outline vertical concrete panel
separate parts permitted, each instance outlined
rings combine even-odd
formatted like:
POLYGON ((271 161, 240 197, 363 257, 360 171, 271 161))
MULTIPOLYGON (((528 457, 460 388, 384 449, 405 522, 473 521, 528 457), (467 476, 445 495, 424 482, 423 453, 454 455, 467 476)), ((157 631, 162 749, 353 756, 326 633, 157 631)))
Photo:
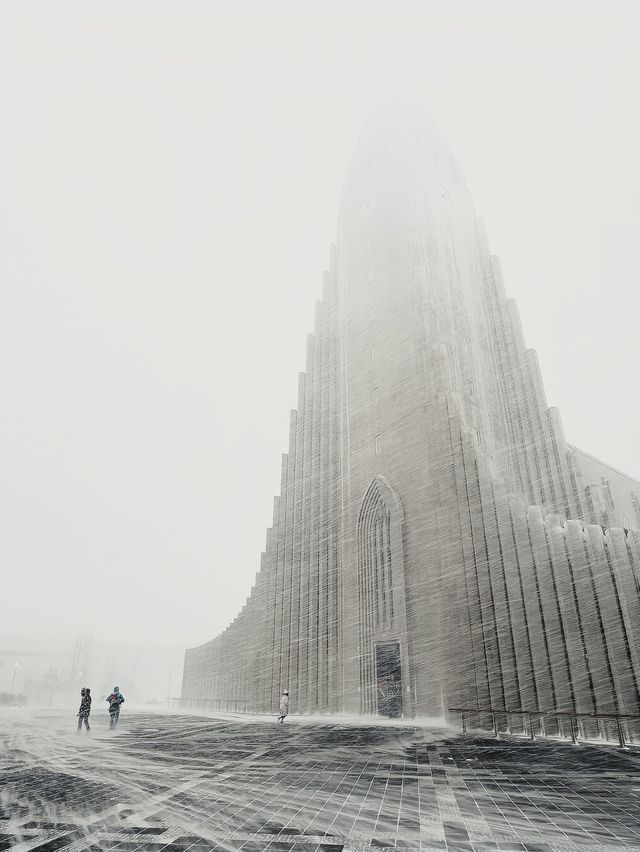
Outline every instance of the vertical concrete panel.
MULTIPOLYGON (((510 507, 505 496, 501 496, 496 502, 497 518, 503 564, 503 572, 516 665, 515 672, 517 683, 518 697, 516 706, 522 708, 535 708, 538 702, 534 681, 533 664, 523 599, 518 556, 514 536, 510 507)), ((523 514, 525 509, 519 506, 517 512, 523 514)))
POLYGON ((612 570, 620 607, 626 644, 630 659, 628 707, 636 707, 628 712, 640 714, 640 591, 633 573, 628 544, 629 535, 620 529, 614 529, 607 532, 612 570))
POLYGON ((301 542, 304 523, 301 513, 302 496, 304 489, 305 435, 307 411, 306 398, 312 377, 307 363, 308 372, 301 377, 298 396, 298 415, 296 423, 295 446, 296 460, 294 482, 294 495, 292 503, 292 511, 287 530, 287 538, 290 555, 291 574, 290 621, 289 634, 281 654, 289 654, 289 676, 279 689, 288 688, 290 697, 290 712, 298 712, 302 711, 300 686, 301 676, 301 655, 304 644, 301 624, 303 616, 302 611, 305 600, 303 590, 305 568, 301 542))
POLYGON ((496 496, 493 483, 487 473, 481 473, 480 480, 488 555, 489 570, 498 645, 500 658, 505 708, 515 708, 520 706, 519 690, 516 673, 516 663, 513 630, 513 619, 507 595, 503 544, 498 523, 496 496))
MULTIPOLYGON (((279 695, 282 688, 282 646, 283 610, 285 591, 285 553, 286 525, 288 514, 288 484, 293 466, 290 462, 289 456, 285 455, 283 459, 280 498, 278 502, 278 519, 275 525, 276 543, 275 561, 276 566, 274 634, 274 662, 273 679, 271 692, 274 699, 279 695)), ((296 413, 292 411, 291 418, 292 422, 296 416, 296 413)))
POLYGON ((453 622, 456 631, 469 638, 465 653, 455 662, 456 635, 450 635, 448 663, 459 678, 462 706, 486 706, 490 704, 489 679, 482 608, 480 599, 475 562, 472 522, 469 506, 470 497, 464 460, 463 437, 457 422, 450 421, 452 449, 452 471, 455 478, 456 491, 457 517, 459 524, 459 552, 462 560, 458 565, 453 561, 459 553, 449 550, 445 554, 444 570, 450 566, 455 569, 454 580, 456 591, 454 602, 456 618, 453 622))
MULTIPOLYGON (((301 485, 297 498, 297 517, 295 547, 299 560, 299 612, 298 635, 298 679, 295 705, 299 712, 309 712, 308 696, 309 686, 309 670, 308 666, 310 609, 309 587, 312 568, 309 546, 309 523, 310 511, 309 507, 310 495, 309 473, 311 461, 311 440, 313 405, 311 386, 307 381, 300 404, 302 415, 301 421, 302 427, 299 438, 300 442, 300 468, 301 485)), ((307 365, 311 365, 313 350, 313 344, 308 337, 307 356, 307 365)))
POLYGON ((478 542, 482 556, 480 563, 482 572, 486 572, 484 579, 484 594, 486 601, 486 627, 492 634, 493 653, 495 654, 495 667, 490 676, 493 683, 492 691, 494 706, 505 707, 513 703, 513 678, 511 638, 506 616, 506 608, 500 578, 501 571, 498 538, 492 490, 488 482, 485 466, 474 448, 476 474, 478 487, 481 528, 478 542), (507 675, 509 686, 506 685, 505 674, 507 675))
POLYGON ((466 482, 471 529, 472 545, 471 583, 475 582, 479 605, 485 655, 488 677, 489 700, 492 706, 504 707, 504 695, 499 650, 496 632, 495 614, 491 594, 488 559, 477 466, 474 449, 467 446, 464 453, 464 463, 466 474, 466 482))
POLYGON ((611 711, 613 687, 608 668, 602 632, 598 616, 595 592, 591 575, 591 569, 586 542, 586 530, 581 522, 572 520, 567 522, 567 549, 573 569, 574 581, 590 679, 593 686, 596 708, 598 712, 611 711))
MULTIPOLYGON (((340 509, 339 496, 340 496, 338 471, 339 467, 338 396, 339 350, 338 340, 333 331, 333 317, 337 312, 334 297, 329 304, 332 315, 330 342, 329 348, 331 361, 329 379, 330 421, 329 441, 330 477, 330 489, 328 494, 329 580, 328 613, 329 646, 328 659, 328 672, 330 707, 334 711, 342 709, 341 670, 340 621, 340 590, 339 579, 340 575, 339 550, 340 531, 339 524, 340 509)), ((335 291, 335 281, 332 280, 331 294, 335 291)))
MULTIPOLYGON (((319 414, 320 398, 320 382, 315 380, 312 387, 312 415, 310 425, 310 470, 308 511, 310 567, 310 612, 309 651, 309 676, 308 699, 312 712, 318 712, 318 686, 320 615, 320 583, 321 571, 320 538, 320 422, 319 414)), ((319 344, 316 340, 313 353, 314 375, 318 375, 320 366, 319 362, 321 349, 319 344)))
POLYGON ((586 713, 595 711, 593 690, 586 661, 586 651, 574 581, 573 567, 568 552, 566 527, 558 516, 552 516, 546 520, 547 538, 551 553, 553 575, 560 612, 569 669, 568 681, 572 690, 571 705, 567 708, 586 713))
POLYGON ((274 498, 273 525, 267 533, 267 558, 269 569, 267 595, 267 629, 268 667, 265 673, 262 701, 264 711, 271 710, 273 703, 273 689, 275 677, 276 651, 277 565, 277 524, 279 512, 279 497, 274 498))
POLYGON ((522 515, 516 503, 512 508, 511 514, 513 533, 519 571, 519 577, 531 652, 531 658, 533 662, 534 684, 536 699, 536 707, 542 710, 555 707, 556 700, 542 621, 533 554, 527 521, 528 516, 522 515))
POLYGON ((318 526, 319 593, 318 616, 319 629, 318 644, 318 693, 317 706, 320 711, 327 711, 327 656, 328 652, 327 641, 328 617, 327 593, 328 589, 327 564, 328 559, 327 546, 327 525, 328 521, 326 507, 327 478, 330 471, 327 452, 328 432, 328 412, 329 406, 327 382, 328 360, 327 331, 325 321, 325 308, 318 306, 318 326, 317 337, 319 353, 318 370, 318 391, 316 411, 317 429, 318 480, 318 497, 317 504, 318 526))
POLYGON ((560 612, 555 579, 551 558, 551 553, 546 533, 545 519, 538 508, 530 508, 527 513, 529 532, 534 558, 537 591, 545 643, 553 682, 556 709, 571 710, 574 704, 574 698, 570 680, 568 658, 563 625, 560 612))
POLYGON ((607 668, 614 687, 614 694, 609 706, 609 712, 627 712, 626 707, 628 700, 628 679, 629 661, 624 642, 619 608, 607 551, 607 545, 601 526, 589 525, 587 529, 588 550, 590 557, 590 565, 596 599, 596 613, 602 634, 607 668))

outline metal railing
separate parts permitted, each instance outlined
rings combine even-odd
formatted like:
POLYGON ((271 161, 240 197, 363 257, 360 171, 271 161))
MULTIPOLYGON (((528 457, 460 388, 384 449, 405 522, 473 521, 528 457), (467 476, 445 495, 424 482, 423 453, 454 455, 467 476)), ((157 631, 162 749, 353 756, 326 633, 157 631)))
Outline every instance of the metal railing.
MULTIPOLYGON (((520 718, 523 732, 531 741, 536 739, 536 719, 538 724, 538 736, 547 738, 547 722, 554 719, 560 736, 565 736, 566 723, 568 723, 568 733, 566 737, 576 744, 587 739, 584 735, 585 722, 593 721, 597 728, 600 739, 605 740, 609 739, 605 722, 614 722, 619 747, 624 750, 635 741, 630 732, 631 723, 635 723, 640 732, 640 715, 604 713, 585 713, 552 709, 544 711, 519 708, 461 708, 448 708, 448 712, 461 714, 462 734, 467 735, 467 721, 470 716, 489 716, 495 739, 500 739, 499 717, 504 717, 506 723, 504 733, 510 735, 514 733, 512 722, 513 717, 520 718)), ((482 730, 485 725, 478 725, 482 730)))

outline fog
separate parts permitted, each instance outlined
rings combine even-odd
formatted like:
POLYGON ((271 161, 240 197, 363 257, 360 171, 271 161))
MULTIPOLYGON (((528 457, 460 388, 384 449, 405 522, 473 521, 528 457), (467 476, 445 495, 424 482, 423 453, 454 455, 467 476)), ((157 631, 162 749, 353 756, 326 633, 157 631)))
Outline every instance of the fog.
POLYGON ((72 638, 89 628, 96 642, 148 643, 185 647, 210 639, 232 620, 251 588, 271 517, 297 384, 336 222, 343 177, 367 116, 397 98, 412 99, 434 118, 462 167, 495 252, 501 259, 507 290, 518 302, 528 345, 537 349, 549 403, 560 407, 568 441, 635 477, 640 477, 637 423, 638 228, 640 220, 638 5, 632 2, 323 4, 117 3, 12 3, 0 6, 0 362, 2 397, 0 424, 0 628, 6 635, 72 638))

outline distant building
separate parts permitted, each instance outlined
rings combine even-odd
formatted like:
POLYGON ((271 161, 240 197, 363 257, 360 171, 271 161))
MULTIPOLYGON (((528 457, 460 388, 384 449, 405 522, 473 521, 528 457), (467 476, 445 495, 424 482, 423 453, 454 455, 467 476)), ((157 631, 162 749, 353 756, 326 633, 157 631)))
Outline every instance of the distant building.
MULTIPOLYGON (((392 122, 372 122, 361 141, 347 177, 340 210, 338 236, 309 339, 306 372, 300 376, 298 410, 292 412, 288 454, 283 457, 281 488, 255 585, 241 613, 219 637, 186 653, 182 697, 194 705, 273 711, 283 687, 290 690, 292 712, 339 712, 434 715, 461 705, 639 713, 640 653, 640 484, 566 443, 557 409, 548 408, 535 352, 526 348, 515 303, 505 295, 498 259, 492 256, 461 172, 435 128, 396 117, 392 122)), ((602 388, 602 405, 610 404, 606 388, 602 388)))
POLYGON ((48 704, 58 683, 69 666, 69 654, 64 642, 47 639, 9 634, 0 634, 0 695, 9 696, 26 696, 33 703, 48 704))

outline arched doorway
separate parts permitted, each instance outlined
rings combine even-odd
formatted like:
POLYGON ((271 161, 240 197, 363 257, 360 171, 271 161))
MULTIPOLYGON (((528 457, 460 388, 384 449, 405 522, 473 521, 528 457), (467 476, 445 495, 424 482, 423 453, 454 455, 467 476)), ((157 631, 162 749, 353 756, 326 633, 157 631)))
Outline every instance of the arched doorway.
POLYGON ((383 477, 375 477, 363 497, 357 526, 358 560, 360 694, 361 713, 396 717, 413 713, 409 684, 405 594, 403 533, 403 511, 398 497, 383 477))

